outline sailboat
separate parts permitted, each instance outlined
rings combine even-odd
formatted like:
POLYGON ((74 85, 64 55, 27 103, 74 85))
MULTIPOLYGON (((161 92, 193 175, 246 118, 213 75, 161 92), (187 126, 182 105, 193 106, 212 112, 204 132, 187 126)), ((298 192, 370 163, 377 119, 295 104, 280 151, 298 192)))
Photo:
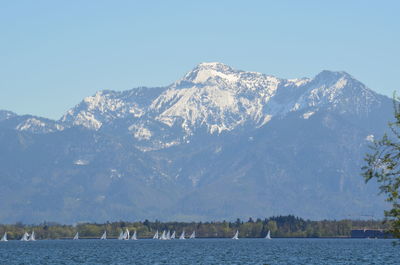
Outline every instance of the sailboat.
POLYGON ((268 230, 268 232, 265 238, 267 239, 271 239, 270 232, 270 230, 268 230))
POLYGON ((183 229, 182 233, 179 238, 180 240, 184 240, 185 238, 185 232, 183 229))
POLYGON ((79 232, 77 232, 73 238, 73 240, 78 240, 79 238, 79 232))
POLYGON ((129 240, 130 238, 130 233, 128 229, 126 227, 126 230, 123 236, 123 240, 129 240))
POLYGON ((7 233, 6 231, 0 241, 4 242, 8 241, 7 237, 7 233))
POLYGON ((170 238, 171 239, 175 239, 176 237, 176 233, 174 230, 170 238))
POLYGON ((26 232, 25 232, 20 240, 21 241, 28 241, 29 237, 29 234, 26 232))
POLYGON ((158 229, 153 237, 153 239, 158 239, 159 237, 158 229))
POLYGON ((166 240, 170 240, 171 238, 170 230, 169 229, 166 235, 166 240))
POLYGON ((232 239, 236 240, 240 239, 238 237, 239 235, 239 231, 237 230, 235 234, 232 238, 232 239))
POLYGON ((30 236, 29 235, 28 241, 36 241, 35 237, 35 233, 33 230, 30 236))
POLYGON ((107 238, 107 233, 105 230, 104 232, 100 239, 102 240, 106 240, 107 238))
POLYGON ((190 239, 195 239, 195 231, 193 231, 189 238, 190 239))
POLYGON ((119 240, 123 240, 124 238, 124 234, 126 234, 122 231, 121 231, 119 236, 118 239, 119 240))
POLYGON ((162 240, 167 240, 166 233, 164 229, 162 233, 162 234, 159 239, 162 240))
POLYGON ((136 230, 135 230, 131 238, 131 240, 137 240, 137 234, 136 230))

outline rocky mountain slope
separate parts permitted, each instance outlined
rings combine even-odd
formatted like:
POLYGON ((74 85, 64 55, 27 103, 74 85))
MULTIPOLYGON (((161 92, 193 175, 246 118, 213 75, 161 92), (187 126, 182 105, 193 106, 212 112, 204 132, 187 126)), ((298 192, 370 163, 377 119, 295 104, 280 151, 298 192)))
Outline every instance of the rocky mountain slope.
POLYGON ((313 78, 285 79, 254 72, 239 71, 220 63, 202 63, 170 86, 155 88, 140 87, 125 91, 100 91, 84 100, 69 111, 58 121, 28 115, 20 116, 8 111, 0 111, 0 179, 2 183, 0 222, 38 222, 46 220, 65 222, 155 218, 166 220, 204 220, 261 217, 282 214, 296 214, 306 218, 362 218, 367 215, 381 216, 384 204, 376 195, 376 186, 364 183, 360 175, 360 169, 368 144, 376 137, 382 135, 391 116, 392 100, 374 92, 345 72, 323 71, 313 78))

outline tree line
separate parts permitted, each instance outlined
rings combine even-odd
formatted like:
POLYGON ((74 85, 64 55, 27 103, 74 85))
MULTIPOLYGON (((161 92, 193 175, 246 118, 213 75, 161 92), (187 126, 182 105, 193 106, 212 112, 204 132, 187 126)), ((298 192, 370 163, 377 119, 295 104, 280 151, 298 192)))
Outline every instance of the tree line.
POLYGON ((122 221, 101 223, 79 223, 75 225, 66 225, 50 222, 44 222, 38 225, 28 225, 20 223, 5 225, 0 225, 0 234, 7 232, 9 239, 20 239, 25 232, 30 232, 34 230, 37 239, 57 239, 72 238, 78 231, 80 238, 99 238, 105 230, 109 238, 117 238, 120 232, 126 229, 132 231, 136 230, 139 238, 152 238, 155 232, 165 230, 176 231, 177 235, 184 231, 188 234, 196 230, 196 237, 211 238, 231 238, 238 229, 241 238, 256 238, 265 237, 269 230, 272 237, 349 237, 352 229, 381 229, 386 230, 390 227, 390 223, 373 220, 329 220, 315 221, 307 220, 291 215, 286 215, 254 220, 250 217, 246 222, 239 219, 233 222, 229 221, 203 222, 171 222, 149 221, 130 222, 122 221))

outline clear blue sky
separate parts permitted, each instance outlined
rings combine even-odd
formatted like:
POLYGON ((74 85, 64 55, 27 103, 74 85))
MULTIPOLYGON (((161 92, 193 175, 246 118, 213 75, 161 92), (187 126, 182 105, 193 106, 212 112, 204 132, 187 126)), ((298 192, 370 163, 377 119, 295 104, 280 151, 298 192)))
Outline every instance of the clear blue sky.
POLYGON ((0 4, 0 109, 12 110, 20 114, 28 113, 57 119, 65 112, 83 99, 101 89, 124 90, 139 86, 161 86, 170 84, 198 64, 205 61, 220 61, 238 69, 256 71, 285 78, 312 77, 323 69, 347 71, 372 89, 390 96, 395 89, 399 90, 400 62, 400 1, 323 1, 319 0, 287 1, 217 1, 117 1, 84 0, 68 1, 57 0, 40 1, 2 0, 0 4))

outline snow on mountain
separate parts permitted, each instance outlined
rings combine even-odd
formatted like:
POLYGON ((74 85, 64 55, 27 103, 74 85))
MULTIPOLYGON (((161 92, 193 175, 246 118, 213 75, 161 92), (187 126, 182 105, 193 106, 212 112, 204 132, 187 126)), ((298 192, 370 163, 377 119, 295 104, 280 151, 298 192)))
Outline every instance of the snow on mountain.
POLYGON ((286 80, 259 73, 239 71, 220 63, 202 63, 171 86, 153 102, 150 108, 154 111, 159 113, 156 119, 170 126, 180 121, 183 129, 190 134, 195 129, 205 125, 210 133, 220 133, 225 130, 229 131, 239 126, 249 123, 255 126, 262 126, 272 119, 267 107, 270 100, 281 87, 289 87, 296 88, 308 83, 308 79, 298 79, 286 80))
POLYGON ((337 109, 340 113, 349 112, 355 114, 368 114, 373 106, 381 105, 381 101, 378 95, 363 84, 352 77, 352 76, 345 72, 334 72, 325 70, 319 74, 310 82, 306 92, 299 98, 297 107, 298 109, 309 108, 317 109, 322 107, 326 107, 330 109, 337 109))
POLYGON ((91 129, 98 130, 104 122, 110 121, 116 118, 121 118, 127 115, 131 115, 139 117, 144 113, 135 103, 125 101, 120 96, 122 92, 104 91, 98 91, 95 95, 87 97, 78 105, 74 108, 68 111, 61 119, 62 122, 73 125, 82 126, 91 129))
POLYGON ((382 213, 383 205, 371 195, 378 189, 364 184, 359 172, 370 142, 381 137, 392 114, 392 103, 389 98, 377 94, 345 72, 324 71, 311 79, 283 79, 259 73, 240 71, 220 63, 202 63, 170 86, 155 88, 137 88, 120 92, 104 90, 86 98, 57 121, 28 115, 22 116, 0 110, 0 172, 4 205, 0 217, 9 222, 22 221, 32 222, 52 219, 71 223, 77 220, 101 220, 134 218, 164 218, 176 221, 180 218, 213 220, 284 214, 294 214, 312 218, 341 218, 357 212, 382 213), (31 203, 15 205, 13 201, 22 199, 31 203), (15 190, 15 183, 24 183, 19 188, 15 190))
POLYGON ((239 71, 220 63, 202 63, 178 81, 172 85, 155 100, 150 107, 154 112, 158 112, 156 119, 170 126, 178 122, 189 135, 198 127, 205 126, 210 133, 219 133, 232 130, 247 123, 259 128, 269 122, 272 118, 284 116, 290 112, 298 111, 303 112, 302 117, 306 120, 320 109, 340 109, 340 113, 346 112, 362 114, 367 114, 373 106, 380 104, 379 96, 345 72, 339 72, 323 71, 313 79, 304 78, 300 79, 280 79, 272 76, 254 72, 239 71))
MULTIPOLYGON (((199 64, 179 80, 167 87, 153 88, 142 87, 120 92, 107 90, 99 91, 95 95, 87 97, 80 103, 66 113, 52 130, 59 130, 66 127, 81 126, 93 130, 98 130, 104 126, 121 119, 130 119, 124 130, 140 141, 151 141, 158 146, 164 146, 168 142, 178 143, 194 134, 198 128, 205 128, 211 134, 219 134, 225 131, 231 131, 238 127, 249 126, 256 128, 263 126, 268 123, 271 119, 284 116, 291 112, 300 112, 299 117, 307 119, 322 109, 339 110, 340 113, 367 114, 372 107, 380 104, 380 96, 345 72, 323 71, 314 78, 288 79, 283 79, 261 73, 236 70, 222 63, 213 62, 199 64), (182 134, 180 140, 173 137, 165 137, 165 128, 161 129, 164 125, 170 128, 181 128, 182 134)), ((43 121, 38 121, 33 118, 17 125, 17 130, 25 130, 44 126, 43 121)), ((3 114, 0 118, 7 115, 3 114)))
POLYGON ((159 94, 160 88, 148 88, 140 87, 131 90, 119 92, 106 90, 97 92, 95 95, 87 97, 79 104, 67 112, 60 120, 60 121, 69 125, 70 126, 82 126, 90 129, 97 130, 101 128, 103 124, 112 121, 116 119, 130 117, 139 118, 145 114, 146 107, 155 95, 159 94))
POLYGON ((60 123, 56 121, 40 117, 29 115, 22 115, 20 116, 12 112, 8 111, 0 110, 0 127, 18 130, 19 131, 24 131, 33 133, 37 134, 48 133, 64 130, 64 126, 60 123))
POLYGON ((15 128, 20 131, 28 131, 34 133, 49 133, 64 130, 64 126, 58 123, 51 120, 41 118, 37 117, 28 117, 17 125, 15 128))

